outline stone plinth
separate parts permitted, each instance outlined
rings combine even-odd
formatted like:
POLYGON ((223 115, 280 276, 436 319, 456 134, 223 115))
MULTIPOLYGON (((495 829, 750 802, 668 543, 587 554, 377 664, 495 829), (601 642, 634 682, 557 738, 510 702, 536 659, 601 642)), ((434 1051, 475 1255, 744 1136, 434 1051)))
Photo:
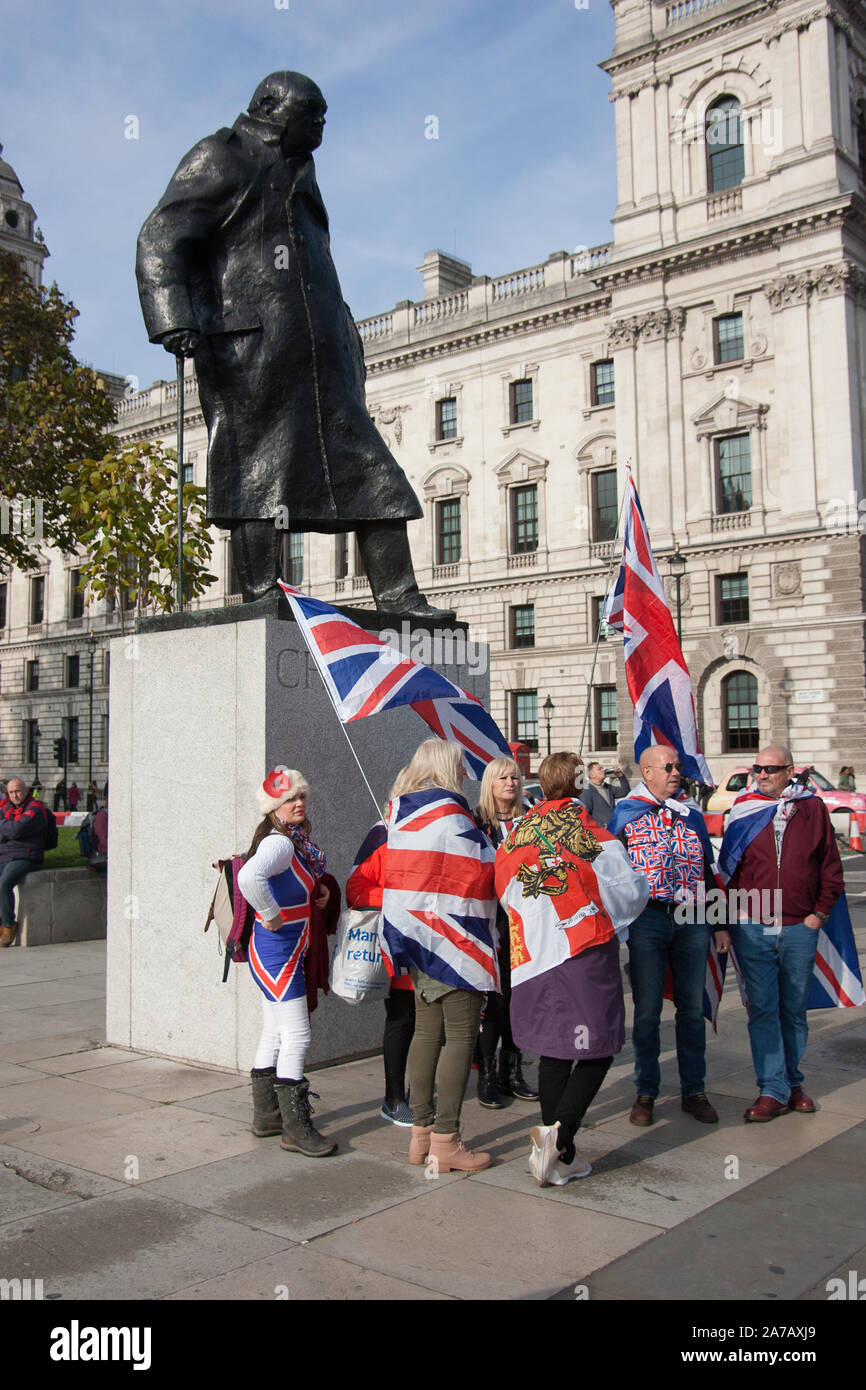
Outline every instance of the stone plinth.
MULTIPOLYGON (((253 796, 266 771, 278 763, 300 769, 309 780, 312 836, 327 852, 329 869, 344 888, 354 857, 398 772, 430 730, 413 711, 403 708, 356 722, 347 728, 376 800, 368 790, 305 643, 283 600, 143 622, 137 635, 112 642, 111 841, 108 902, 107 1038, 117 1045, 243 1071, 250 1069, 260 1029, 260 995, 247 966, 232 965, 227 983, 222 983, 223 960, 215 927, 202 932, 216 882, 215 859, 246 851, 259 818, 253 796)), ((351 1006, 331 996, 322 998, 312 1020, 311 1065, 380 1047, 385 1013, 379 1004, 351 1006)), ((438 664, 435 655, 465 655, 465 631, 457 627, 451 635, 416 630, 414 656, 426 642, 443 674, 484 700, 488 696, 487 651, 469 647, 469 662, 438 664)))

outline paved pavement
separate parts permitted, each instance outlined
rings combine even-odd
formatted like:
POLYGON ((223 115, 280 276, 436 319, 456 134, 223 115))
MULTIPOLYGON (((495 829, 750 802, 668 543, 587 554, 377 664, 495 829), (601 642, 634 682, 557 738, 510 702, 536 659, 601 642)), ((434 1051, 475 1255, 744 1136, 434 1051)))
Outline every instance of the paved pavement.
MULTIPOLYGON (((725 991, 717 1036, 708 1039, 708 1088, 721 1116, 719 1126, 703 1126, 679 1110, 670 1005, 663 1026, 663 1094, 652 1129, 636 1130, 626 1118, 633 1095, 629 1046, 615 1064, 580 1137, 579 1150, 594 1163, 591 1177, 562 1189, 539 1189, 528 1174, 529 1128, 540 1119, 535 1106, 515 1101, 500 1112, 482 1111, 472 1093, 464 1108, 464 1138, 493 1152, 496 1164, 484 1173, 435 1177, 407 1164, 408 1133, 381 1121, 382 1059, 368 1058, 313 1073, 319 1126, 340 1141, 337 1157, 307 1160, 249 1134, 249 1082, 233 1074, 104 1046, 104 942, 6 950, 0 958, 0 1279, 41 1280, 45 1300, 515 1300, 612 1301, 827 1300, 828 1280, 866 1274, 866 1204, 862 1180, 866 1155, 866 1010, 825 1010, 812 1015, 806 1084, 820 1105, 816 1116, 788 1115, 768 1125, 743 1125, 742 1110, 756 1095, 743 1012, 734 986, 725 991)), ((845 864, 861 949, 866 943, 866 861, 858 856, 845 864)))

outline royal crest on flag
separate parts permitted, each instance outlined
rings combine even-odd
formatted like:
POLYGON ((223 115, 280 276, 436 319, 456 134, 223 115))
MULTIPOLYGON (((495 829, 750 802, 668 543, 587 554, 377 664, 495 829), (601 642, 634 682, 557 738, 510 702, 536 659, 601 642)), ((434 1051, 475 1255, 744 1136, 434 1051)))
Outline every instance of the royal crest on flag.
POLYGON ((437 736, 460 744, 468 775, 479 781, 488 762, 495 757, 511 755, 508 745, 496 723, 480 701, 436 671, 408 657, 325 602, 312 598, 284 581, 279 581, 341 722, 345 723, 409 704, 437 736))
POLYGON ((383 955, 391 962, 391 974, 413 967, 454 988, 484 992, 500 990, 500 982, 495 943, 494 850, 487 836, 477 827, 464 798, 438 787, 405 794, 394 800, 389 808, 386 871, 380 943, 383 955))
POLYGON ((635 761, 650 744, 669 744, 680 754, 686 777, 714 786, 710 770, 699 746, 691 681, 652 552, 646 524, 630 470, 627 481, 626 514, 621 568, 615 584, 607 596, 603 617, 607 625, 623 633, 626 679, 634 710, 635 761))

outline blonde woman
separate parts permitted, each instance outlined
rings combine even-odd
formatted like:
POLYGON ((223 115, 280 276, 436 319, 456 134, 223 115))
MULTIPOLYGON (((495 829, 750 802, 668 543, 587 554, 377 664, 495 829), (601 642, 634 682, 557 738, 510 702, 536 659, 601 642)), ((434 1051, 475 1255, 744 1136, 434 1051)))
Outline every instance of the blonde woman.
POLYGON ((455 744, 431 738, 420 745, 409 765, 399 773, 388 809, 381 944, 395 971, 410 969, 415 989, 415 1029, 407 1063, 413 1121, 410 1162, 421 1165, 429 1157, 438 1172, 479 1170, 490 1166, 491 1154, 468 1151, 460 1138, 460 1116, 485 992, 500 988, 494 938, 496 907, 493 885, 494 851, 487 836, 476 825, 462 793, 462 750, 455 744), (438 1092, 438 1105, 434 1111, 434 1086, 438 1092))
MULTIPOLYGON (((502 987, 501 993, 488 993, 479 1040, 479 1070, 477 1092, 479 1102, 484 1108, 501 1109, 503 1095, 530 1102, 538 1100, 538 1092, 526 1082, 522 1072, 522 1053, 515 1047, 510 1022, 511 981, 508 921, 506 913, 498 905, 496 922, 499 939, 498 955, 502 987), (501 1050, 498 1075, 496 1069, 496 1052, 501 1039, 501 1050)), ((524 812, 522 778, 517 764, 511 758, 499 757, 488 762, 483 775, 479 800, 475 813, 475 821, 488 836, 495 850, 524 812)))

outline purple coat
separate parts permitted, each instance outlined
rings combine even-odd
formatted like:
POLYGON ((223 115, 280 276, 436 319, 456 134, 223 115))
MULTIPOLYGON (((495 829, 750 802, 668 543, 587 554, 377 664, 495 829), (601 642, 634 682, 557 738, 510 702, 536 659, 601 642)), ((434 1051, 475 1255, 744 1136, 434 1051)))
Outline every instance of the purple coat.
POLYGON ((591 1060, 615 1055, 623 1048, 625 1036, 625 1015, 618 942, 615 937, 601 945, 592 947, 523 984, 512 993, 511 1008, 512 1031, 517 1047, 539 1055, 572 1061, 591 1060))

